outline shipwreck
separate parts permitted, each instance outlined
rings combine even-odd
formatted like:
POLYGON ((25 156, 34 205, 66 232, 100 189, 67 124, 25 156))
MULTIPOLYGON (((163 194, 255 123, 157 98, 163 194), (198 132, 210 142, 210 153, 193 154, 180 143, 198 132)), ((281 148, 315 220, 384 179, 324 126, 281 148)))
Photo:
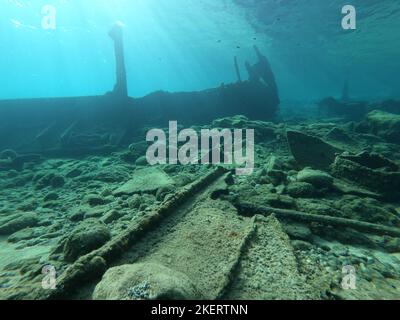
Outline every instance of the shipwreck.
POLYGON ((210 123, 214 119, 241 114, 254 119, 272 120, 275 116, 279 106, 279 98, 275 79, 268 61, 255 46, 259 61, 254 65, 246 64, 250 79, 242 81, 236 56, 234 61, 238 80, 233 83, 197 92, 182 92, 172 93, 159 91, 140 98, 133 98, 128 95, 127 82, 127 71, 125 65, 123 34, 120 26, 116 25, 108 32, 114 44, 116 63, 116 83, 113 90, 100 96, 93 96, 0 100, 0 150, 14 149, 18 154, 30 154, 71 156, 106 152, 129 144, 137 129, 146 126, 167 126, 169 121, 176 121, 185 126, 210 123))

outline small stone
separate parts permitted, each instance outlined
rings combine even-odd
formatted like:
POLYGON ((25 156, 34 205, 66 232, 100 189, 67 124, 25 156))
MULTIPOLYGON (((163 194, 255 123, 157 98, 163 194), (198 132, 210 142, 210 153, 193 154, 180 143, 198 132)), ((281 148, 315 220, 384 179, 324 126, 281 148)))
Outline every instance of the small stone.
POLYGON ((104 205, 108 203, 105 199, 98 195, 93 194, 91 195, 86 196, 85 200, 89 205, 93 207, 96 206, 100 206, 104 205))
POLYGON ((333 183, 333 177, 323 171, 310 169, 311 168, 306 168, 298 173, 297 177, 297 181, 300 182, 304 182, 312 184, 314 187, 319 188, 328 188, 332 187, 333 183))
POLYGON ((302 240, 311 240, 312 238, 312 233, 311 231, 306 225, 298 223, 291 223, 289 224, 283 224, 284 229, 291 239, 302 240))
POLYGON ((43 201, 46 202, 56 200, 58 200, 59 197, 57 193, 53 192, 50 193, 49 193, 44 197, 43 201))
POLYGON ((70 215, 69 219, 73 222, 78 222, 83 220, 85 215, 85 213, 81 211, 77 211, 79 212, 74 212, 74 213, 70 215))
POLYGON ((157 201, 163 201, 166 195, 173 192, 173 188, 170 186, 165 186, 167 187, 162 187, 158 189, 156 193, 156 197, 157 201))
POLYGON ((385 241, 384 245, 384 249, 390 253, 396 253, 400 252, 400 238, 391 238, 391 237, 386 241, 385 241))
POLYGON ((138 166, 147 166, 148 164, 147 158, 144 156, 139 157, 135 162, 135 165, 138 166))
POLYGON ((54 176, 52 180, 51 181, 51 186, 54 188, 62 188, 60 187, 64 186, 65 182, 64 178, 60 176, 54 176))
POLYGON ((292 240, 291 243, 294 249, 296 250, 307 251, 311 250, 313 246, 308 242, 300 240, 292 240))
POLYGON ((76 168, 71 170, 66 174, 67 179, 68 178, 74 178, 79 177, 82 173, 83 172, 79 169, 76 168))
POLYGON ((297 206, 295 200, 289 196, 270 193, 265 196, 265 202, 270 206, 275 208, 288 209, 295 209, 297 206))
POLYGON ((116 210, 113 209, 106 213, 102 219, 103 222, 107 224, 111 223, 120 218, 125 214, 120 211, 116 210))
POLYGON ((286 188, 286 192, 291 196, 295 198, 310 198, 316 195, 316 190, 312 184, 305 182, 291 182, 286 188))
POLYGON ((136 194, 134 195, 133 195, 131 199, 129 201, 129 208, 134 209, 138 209, 140 206, 142 201, 140 195, 136 194))

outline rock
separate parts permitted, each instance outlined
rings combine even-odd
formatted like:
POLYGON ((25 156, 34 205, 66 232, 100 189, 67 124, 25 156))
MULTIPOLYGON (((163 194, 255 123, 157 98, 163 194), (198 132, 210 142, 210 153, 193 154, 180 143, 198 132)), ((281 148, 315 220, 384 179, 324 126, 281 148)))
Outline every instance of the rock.
POLYGON ((65 183, 65 181, 63 177, 58 175, 54 173, 48 173, 36 180, 36 188, 38 189, 42 189, 48 187, 58 188, 62 187, 65 183))
POLYGON ((27 200, 21 203, 17 208, 20 211, 28 212, 29 211, 33 211, 38 207, 38 203, 33 199, 29 199, 31 200, 27 200))
POLYGON ((30 228, 25 228, 27 229, 20 230, 8 237, 7 241, 10 243, 17 243, 24 240, 29 240, 35 237, 35 232, 34 230, 30 228))
POLYGON ((78 177, 82 174, 82 170, 81 170, 77 168, 70 170, 66 175, 67 178, 74 178, 78 177))
POLYGON ((314 170, 307 168, 298 173, 297 177, 297 181, 300 182, 312 184, 314 187, 319 188, 331 188, 333 184, 333 177, 326 173, 322 171, 318 170, 314 170))
POLYGON ((39 221, 37 215, 34 213, 20 213, 16 214, 0 218, 0 235, 7 235, 12 234, 18 231, 26 228, 33 227, 37 225, 39 221))
POLYGON ((148 162, 146 156, 142 156, 136 159, 138 160, 135 161, 135 165, 138 166, 147 166, 148 164, 148 162))
POLYGON ((285 223, 287 224, 282 224, 283 226, 284 231, 288 234, 291 239, 299 240, 303 240, 307 241, 312 239, 312 234, 311 230, 307 227, 307 225, 299 223, 285 223))
POLYGON ((61 176, 55 175, 51 180, 51 186, 54 188, 60 188, 64 186, 65 182, 64 178, 61 176))
POLYGON ((139 209, 140 206, 142 202, 141 196, 137 194, 136 194, 132 196, 128 203, 129 207, 129 208, 134 209, 139 209))
POLYGON ((298 163, 303 166, 308 166, 317 169, 327 170, 334 161, 337 153, 342 153, 343 151, 335 147, 316 137, 310 136, 306 134, 296 131, 287 131, 287 138, 290 150, 293 156, 298 163))
POLYGON ((30 174, 22 174, 24 175, 20 175, 14 178, 7 183, 6 182, 6 187, 9 188, 16 188, 25 186, 27 183, 31 181, 33 176, 30 174))
POLYGON ((54 192, 52 192, 48 193, 44 198, 43 201, 46 202, 57 200, 58 200, 59 197, 58 194, 54 192))
POLYGON ((99 218, 103 217, 105 211, 103 207, 97 208, 98 207, 94 207, 90 208, 86 208, 84 215, 84 219, 99 218))
POLYGON ((94 207, 97 206, 101 206, 106 204, 110 202, 106 199, 98 195, 92 194, 85 197, 85 202, 87 202, 90 206, 94 207))
POLYGON ((92 251, 97 249, 104 245, 111 237, 110 231, 107 228, 104 223, 99 222, 97 219, 90 219, 86 220, 73 230, 71 234, 67 238, 63 246, 64 259, 69 262, 73 262, 79 258, 79 257, 89 253, 92 251))
POLYGON ((200 294, 190 279, 185 274, 170 269, 162 265, 154 263, 137 263, 139 264, 126 265, 115 267, 108 270, 103 277, 102 281, 96 286, 93 295, 93 300, 197 300, 201 298, 200 294))
POLYGON ((305 241, 299 240, 292 240, 291 243, 293 247, 295 250, 308 251, 312 249, 313 247, 311 243, 305 241))
POLYGON ((298 208, 294 199, 288 196, 270 193, 266 195, 263 199, 267 205, 272 207, 274 208, 289 209, 293 209, 298 208))
POLYGON ((78 211, 73 213, 69 216, 69 219, 73 222, 78 222, 83 220, 85 215, 86 214, 82 211, 78 211))
POLYGON ((400 221, 400 219, 396 216, 398 215, 396 211, 386 207, 383 203, 374 199, 366 198, 353 197, 348 199, 344 198, 344 199, 338 202, 342 214, 349 218, 362 221, 366 221, 379 224, 396 226, 400 221))
POLYGON ((113 222, 116 220, 117 220, 123 216, 124 216, 124 213, 120 211, 113 209, 106 213, 102 219, 101 219, 104 223, 108 224, 113 222))
POLYGON ((60 202, 56 201, 46 201, 48 202, 44 202, 42 206, 43 208, 54 209, 60 206, 61 204, 60 202))
POLYGON ((82 182, 87 182, 98 181, 108 183, 118 183, 126 180, 129 176, 126 171, 126 168, 122 166, 113 164, 108 167, 104 167, 100 170, 96 169, 88 173, 81 175, 75 179, 82 182))
POLYGON ((384 249, 387 251, 391 253, 399 253, 400 251, 400 239, 398 238, 393 238, 391 237, 387 239, 384 244, 384 249))
POLYGON ((135 171, 132 179, 127 182, 121 187, 114 191, 114 195, 118 196, 127 195, 131 195, 137 193, 155 193, 159 188, 166 187, 173 187, 174 182, 165 172, 155 167, 150 167, 148 168, 142 169, 135 171))
POLYGON ((316 192, 317 192, 313 185, 309 183, 305 182, 292 182, 286 187, 286 191, 291 197, 298 198, 310 198, 314 196, 315 196, 316 192))
POLYGON ((173 186, 165 186, 167 187, 162 187, 157 190, 156 195, 156 199, 159 201, 163 201, 166 195, 173 192, 174 191, 172 187, 173 186))
POLYGON ((382 111, 376 110, 369 113, 366 118, 366 121, 369 127, 371 133, 375 134, 383 138, 388 141, 393 143, 400 144, 400 115, 395 114, 382 111))
POLYGON ((269 179, 274 186, 278 186, 285 183, 287 179, 287 176, 285 172, 284 171, 276 170, 271 170, 267 172, 267 175, 269 179))

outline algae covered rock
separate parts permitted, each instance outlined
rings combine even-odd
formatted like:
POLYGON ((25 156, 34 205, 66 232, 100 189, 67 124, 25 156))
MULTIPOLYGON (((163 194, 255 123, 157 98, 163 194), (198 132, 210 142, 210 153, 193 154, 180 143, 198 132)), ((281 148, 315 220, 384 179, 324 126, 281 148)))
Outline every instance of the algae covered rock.
POLYGON ((118 196, 125 195, 131 195, 137 193, 155 193, 159 188, 166 187, 171 187, 175 182, 163 171, 155 167, 150 167, 135 171, 132 179, 128 181, 118 189, 114 191, 114 195, 118 196))
POLYGON ((367 122, 369 126, 371 132, 379 136, 380 136, 388 141, 395 143, 400 144, 400 115, 390 113, 378 110, 370 112, 367 116, 367 122))
POLYGON ((37 180, 36 183, 36 189, 43 189, 47 187, 59 188, 63 187, 65 183, 65 179, 61 176, 55 173, 51 172, 40 177, 36 177, 35 180, 37 180))
POLYGON ((312 235, 311 231, 307 225, 299 223, 285 223, 287 224, 282 224, 284 231, 288 234, 291 239, 299 240, 303 240, 307 241, 311 240, 312 236, 312 235))
POLYGON ((103 197, 99 195, 94 194, 90 194, 85 197, 85 202, 86 202, 91 206, 93 207, 100 206, 104 205, 110 202, 109 199, 103 197))
POLYGON ((139 264, 126 265, 115 267, 108 270, 104 275, 102 280, 96 287, 93 296, 93 300, 193 300, 201 298, 199 293, 192 281, 184 274, 170 269, 162 265, 154 263, 137 263, 139 264))
POLYGON ((311 184, 306 182, 291 182, 286 188, 286 193, 295 198, 306 198, 315 196, 316 192, 316 191, 315 187, 311 184))
POLYGON ((119 219, 123 216, 124 216, 124 212, 122 212, 114 209, 109 211, 108 211, 101 220, 105 223, 108 224, 113 222, 119 219))
POLYGON ((297 208, 297 206, 295 200, 289 196, 272 193, 270 193, 261 198, 267 205, 275 208, 288 209, 293 209, 297 208))
POLYGON ((1 217, 0 220, 0 235, 9 235, 23 229, 36 226, 38 224, 39 220, 36 214, 37 213, 29 212, 27 213, 19 213, 7 216, 1 217))
POLYGON ((148 164, 147 158, 144 156, 140 156, 142 157, 137 158, 135 162, 135 165, 138 166, 147 166, 148 164))
POLYGON ((105 224, 100 222, 96 219, 87 219, 80 225, 76 228, 72 232, 67 238, 64 243, 63 248, 64 257, 66 261, 72 262, 78 259, 79 257, 99 248, 105 244, 111 237, 110 232, 107 228, 105 224))
POLYGON ((333 184, 333 177, 323 171, 310 169, 311 168, 306 168, 298 173, 297 177, 297 181, 299 182, 308 183, 312 185, 317 188, 330 188, 333 184))
POLYGON ((386 207, 380 202, 374 199, 368 198, 361 198, 352 196, 350 197, 345 197, 336 204, 340 207, 340 212, 347 218, 352 219, 380 224, 391 225, 395 226, 399 224, 400 220, 397 216, 397 212, 393 209, 386 207))
POLYGON ((12 235, 8 237, 7 241, 10 243, 17 243, 24 240, 28 240, 33 239, 36 235, 36 233, 34 229, 29 228, 25 228, 12 234, 12 235))

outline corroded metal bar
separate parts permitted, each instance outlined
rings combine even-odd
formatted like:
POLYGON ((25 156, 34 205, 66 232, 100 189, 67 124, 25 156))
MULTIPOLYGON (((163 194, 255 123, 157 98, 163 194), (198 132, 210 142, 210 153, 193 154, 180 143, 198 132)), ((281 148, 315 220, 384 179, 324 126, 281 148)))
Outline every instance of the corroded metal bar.
POLYGON ((40 289, 33 293, 34 299, 61 299, 69 295, 76 287, 94 279, 100 278, 116 259, 122 256, 122 254, 132 247, 140 238, 160 225, 160 222, 174 212, 189 199, 227 172, 222 167, 218 167, 208 174, 178 191, 175 195, 167 200, 156 210, 148 213, 138 221, 134 221, 122 234, 116 237, 99 249, 92 252, 80 258, 73 264, 67 268, 58 280, 57 286, 57 290, 46 290, 40 289))

